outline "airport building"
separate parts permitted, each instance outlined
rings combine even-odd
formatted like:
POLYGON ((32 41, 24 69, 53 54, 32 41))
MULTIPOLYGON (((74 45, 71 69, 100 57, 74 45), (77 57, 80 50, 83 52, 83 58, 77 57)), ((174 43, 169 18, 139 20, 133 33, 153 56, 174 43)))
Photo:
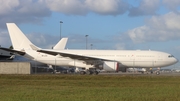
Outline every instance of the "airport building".
POLYGON ((30 74, 32 73, 31 66, 29 62, 13 62, 13 58, 11 53, 3 50, 0 50, 0 74, 30 74))

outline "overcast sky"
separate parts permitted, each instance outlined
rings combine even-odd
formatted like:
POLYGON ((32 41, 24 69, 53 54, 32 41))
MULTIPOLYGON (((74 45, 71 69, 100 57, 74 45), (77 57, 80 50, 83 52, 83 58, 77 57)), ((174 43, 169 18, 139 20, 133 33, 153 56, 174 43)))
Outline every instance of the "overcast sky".
POLYGON ((180 0, 0 0, 0 45, 4 47, 9 47, 11 43, 7 29, 6 24, 12 22, 17 24, 20 28, 33 43, 39 47, 46 48, 50 48, 58 42, 60 38, 60 21, 63 21, 61 28, 62 36, 69 38, 67 46, 68 49, 86 49, 86 39, 85 35, 90 35, 86 38, 88 38, 88 48, 92 48, 90 46, 92 43, 94 49, 114 49, 149 50, 149 49, 153 50, 162 51, 170 53, 174 55, 180 60, 180 0))

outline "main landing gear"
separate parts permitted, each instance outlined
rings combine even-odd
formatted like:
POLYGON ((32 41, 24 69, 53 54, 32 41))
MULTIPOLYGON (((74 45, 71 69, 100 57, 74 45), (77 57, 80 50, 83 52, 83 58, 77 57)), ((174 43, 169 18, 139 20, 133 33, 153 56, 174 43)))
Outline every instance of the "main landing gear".
POLYGON ((80 74, 83 75, 87 74, 88 75, 93 75, 91 74, 98 75, 99 73, 99 72, 95 70, 87 70, 83 71, 80 71, 80 74))
POLYGON ((158 67, 156 73, 158 75, 160 75, 160 69, 162 68, 158 67))
POLYGON ((156 75, 159 75, 160 73, 160 71, 156 71, 156 75))

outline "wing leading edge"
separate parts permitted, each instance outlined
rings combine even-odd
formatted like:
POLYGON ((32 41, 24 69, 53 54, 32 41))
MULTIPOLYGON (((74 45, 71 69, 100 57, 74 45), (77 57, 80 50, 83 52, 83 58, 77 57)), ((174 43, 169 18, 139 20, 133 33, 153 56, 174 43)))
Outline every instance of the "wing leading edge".
POLYGON ((56 55, 60 55, 64 57, 68 57, 72 59, 84 60, 85 61, 91 60, 98 61, 113 61, 115 60, 105 59, 96 57, 81 55, 73 53, 68 53, 59 51, 45 50, 36 50, 39 52, 48 54, 56 56, 56 55))

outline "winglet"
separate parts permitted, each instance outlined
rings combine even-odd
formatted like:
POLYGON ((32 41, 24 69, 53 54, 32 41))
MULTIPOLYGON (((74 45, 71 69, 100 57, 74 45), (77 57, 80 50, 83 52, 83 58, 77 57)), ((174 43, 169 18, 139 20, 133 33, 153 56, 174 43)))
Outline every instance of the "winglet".
POLYGON ((10 52, 15 53, 22 55, 25 55, 25 52, 16 50, 11 49, 7 48, 0 47, 0 49, 10 52))

